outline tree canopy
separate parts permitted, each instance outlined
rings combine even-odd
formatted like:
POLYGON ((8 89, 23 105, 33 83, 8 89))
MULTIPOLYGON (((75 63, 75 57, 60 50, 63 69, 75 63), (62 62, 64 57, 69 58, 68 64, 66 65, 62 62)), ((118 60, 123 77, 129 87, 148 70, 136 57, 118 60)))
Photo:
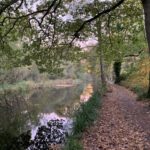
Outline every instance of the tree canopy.
POLYGON ((121 59, 125 56, 140 52, 143 47, 141 45, 145 45, 144 39, 143 10, 140 1, 135 2, 132 0, 117 0, 111 1, 89 0, 83 1, 85 0, 49 0, 39 1, 31 0, 32 1, 24 0, 2 0, 0 3, 0 40, 1 50, 0 52, 8 65, 8 61, 13 62, 14 66, 25 64, 29 65, 32 61, 36 62, 41 70, 52 72, 67 60, 71 61, 80 59, 78 57, 82 56, 82 50, 76 44, 76 40, 83 40, 89 37, 99 38, 96 26, 99 27, 100 22, 102 23, 101 36, 101 46, 104 51, 104 55, 109 62, 116 59, 121 59), (12 48, 11 43, 16 43, 19 41, 21 43, 21 47, 19 50, 12 48), (144 44, 137 44, 142 43, 144 44))

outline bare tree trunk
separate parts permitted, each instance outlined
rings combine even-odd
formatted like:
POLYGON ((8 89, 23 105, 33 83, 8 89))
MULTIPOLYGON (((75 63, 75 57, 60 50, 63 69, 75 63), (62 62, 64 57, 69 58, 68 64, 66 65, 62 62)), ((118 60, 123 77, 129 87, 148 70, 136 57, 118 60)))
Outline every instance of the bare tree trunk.
POLYGON ((100 68, 100 74, 101 78, 102 86, 106 86, 106 80, 104 70, 104 62, 103 55, 103 51, 101 47, 102 42, 101 31, 101 23, 100 19, 98 19, 96 25, 97 27, 98 41, 99 46, 98 47, 99 56, 100 68))
MULTIPOLYGON (((149 51, 149 58, 150 56, 150 0, 141 0, 143 5, 145 20, 145 27, 147 39, 149 51)), ((148 89, 147 96, 150 97, 150 71, 149 73, 149 85, 148 89)), ((150 59, 149 60, 150 62, 150 59)))
POLYGON ((103 52, 104 51, 100 50, 100 57, 99 55, 100 64, 101 78, 102 85, 104 85, 105 87, 106 83, 106 82, 104 70, 103 57, 103 52))

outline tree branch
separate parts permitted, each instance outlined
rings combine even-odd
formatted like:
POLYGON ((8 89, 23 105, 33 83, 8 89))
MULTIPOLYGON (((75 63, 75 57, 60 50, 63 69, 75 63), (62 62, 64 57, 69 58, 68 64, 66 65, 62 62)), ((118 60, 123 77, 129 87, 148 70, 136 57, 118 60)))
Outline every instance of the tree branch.
POLYGON ((21 0, 20 4, 19 4, 15 10, 17 11, 22 5, 24 1, 25 0, 21 0))
POLYGON ((12 25, 12 27, 7 30, 9 31, 5 31, 7 32, 1 37, 3 38, 7 36, 14 28, 18 21, 17 18, 12 25))
POLYGON ((55 4, 57 1, 58 0, 53 0, 53 2, 51 4, 48 8, 44 15, 42 16, 40 24, 42 24, 44 19, 49 13, 51 9, 55 4))
POLYGON ((10 0, 10 1, 6 3, 2 3, 1 1, 0 6, 0 14, 1 16, 3 12, 12 5, 18 2, 20 0, 10 0))
POLYGON ((79 34, 81 30, 84 30, 82 29, 86 26, 85 25, 92 22, 101 16, 110 12, 114 10, 122 4, 125 0, 121 0, 119 1, 111 7, 100 12, 96 15, 93 17, 89 19, 84 21, 82 25, 81 25, 77 31, 75 31, 74 36, 74 37, 70 43, 71 45, 72 43, 75 39, 79 37, 79 34))

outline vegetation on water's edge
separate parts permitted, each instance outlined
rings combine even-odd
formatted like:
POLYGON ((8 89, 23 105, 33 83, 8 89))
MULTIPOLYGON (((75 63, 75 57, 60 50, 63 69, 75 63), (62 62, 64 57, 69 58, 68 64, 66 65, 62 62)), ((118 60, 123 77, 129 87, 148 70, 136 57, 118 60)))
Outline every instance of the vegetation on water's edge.
POLYGON ((74 119, 73 131, 72 135, 69 136, 66 144, 64 150, 82 150, 83 148, 79 141, 81 137, 82 133, 85 129, 86 128, 91 125, 98 116, 98 112, 100 107, 101 107, 101 94, 102 92, 96 91, 92 96, 89 101, 81 105, 80 109, 76 111, 74 119))

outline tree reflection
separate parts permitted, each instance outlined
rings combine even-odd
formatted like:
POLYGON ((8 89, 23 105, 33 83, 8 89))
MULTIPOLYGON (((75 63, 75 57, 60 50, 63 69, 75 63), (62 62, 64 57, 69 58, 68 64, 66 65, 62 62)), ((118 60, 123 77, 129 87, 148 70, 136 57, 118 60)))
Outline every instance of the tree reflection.
MULTIPOLYGON (((19 149, 20 149, 18 144, 21 143, 21 139, 18 138, 20 138, 19 136, 20 134, 23 139, 23 132, 26 132, 27 127, 30 120, 35 121, 36 121, 37 112, 37 108, 34 107, 26 100, 24 91, 22 89, 16 90, 8 89, 4 89, 0 94, 0 149, 3 150, 11 150, 15 149, 16 150, 16 145, 18 150, 19 149), (20 143, 19 141, 20 139, 20 143)), ((24 145, 24 143, 21 144, 24 145)))

